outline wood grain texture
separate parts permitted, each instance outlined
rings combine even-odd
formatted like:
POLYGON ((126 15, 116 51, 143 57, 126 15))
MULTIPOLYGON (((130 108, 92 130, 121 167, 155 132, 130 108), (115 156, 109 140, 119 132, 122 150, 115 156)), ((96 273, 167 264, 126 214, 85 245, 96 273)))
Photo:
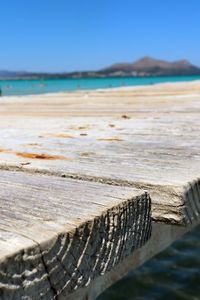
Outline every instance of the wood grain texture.
POLYGON ((70 179, 64 179, 52 176, 25 174, 21 172, 0 171, 0 212, 1 216, 0 223, 0 299, 4 300, 13 299, 29 299, 33 300, 44 299, 66 299, 68 295, 78 288, 87 286, 94 278, 104 274, 128 256, 136 249, 144 245, 151 235, 151 202, 149 197, 146 193, 127 187, 119 187, 89 182, 83 182, 70 179))
MULTIPOLYGON (((134 251, 134 253, 126 258, 103 276, 98 277, 92 281, 90 285, 86 287, 81 288, 74 292, 71 296, 67 297, 67 300, 95 300, 99 294, 104 291, 110 286, 115 283, 119 280, 123 278, 127 273, 131 272, 153 257, 157 254, 163 251, 184 234, 192 229, 190 226, 186 227, 173 225, 169 225, 160 223, 152 223, 152 235, 148 242, 141 248, 134 251)), ((63 300, 66 300, 64 297, 63 300)))
POLYGON ((81 180, 101 182, 115 185, 128 186, 144 189, 149 192, 153 203, 153 220, 173 224, 189 224, 199 219, 200 213, 199 179, 200 175, 200 101, 200 82, 171 84, 115 90, 70 93, 53 95, 5 98, 0 99, 0 116, 0 168, 20 169, 28 172, 70 177, 81 180))
MULTIPOLYGON (((127 266, 134 250, 144 244, 149 239, 151 232, 150 196, 152 200, 153 219, 157 222, 182 225, 195 224, 200 222, 200 134, 200 81, 191 83, 170 84, 114 90, 85 92, 19 97, 1 97, 0 102, 0 280, 0 299, 28 300, 45 299, 82 299, 81 291, 91 291, 86 298, 98 292, 95 282, 103 288, 117 279, 116 270, 123 273, 127 270, 127 266)), ((163 231, 162 226, 154 233, 154 237, 141 252, 135 251, 134 266, 156 253, 173 240, 177 233, 186 231, 191 226, 178 229, 174 225, 163 231)))

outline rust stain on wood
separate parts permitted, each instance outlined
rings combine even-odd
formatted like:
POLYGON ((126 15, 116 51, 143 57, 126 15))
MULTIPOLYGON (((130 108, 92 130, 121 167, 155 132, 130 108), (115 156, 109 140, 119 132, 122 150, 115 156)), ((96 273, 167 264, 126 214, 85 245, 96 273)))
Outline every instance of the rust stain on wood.
POLYGON ((50 137, 61 138, 73 138, 75 137, 69 134, 63 133, 54 133, 46 135, 50 137))
POLYGON ((131 117, 125 114, 120 117, 123 119, 130 119, 131 117))
POLYGON ((23 158, 35 159, 48 160, 72 160, 72 158, 67 157, 60 155, 52 155, 44 153, 35 153, 21 152, 17 152, 12 150, 6 149, 2 149, 1 147, 0 152, 1 153, 5 153, 14 154, 23 158))
POLYGON ((80 136, 87 136, 89 134, 85 133, 80 133, 80 136))
POLYGON ((118 137, 109 137, 107 138, 99 138, 96 140, 103 141, 122 141, 124 140, 118 137))
POLYGON ((91 128, 91 125, 87 124, 89 125, 84 125, 80 126, 76 125, 72 125, 66 128, 66 130, 70 129, 71 130, 87 130, 91 128))
POLYGON ((91 127, 88 125, 84 126, 79 126, 78 129, 81 130, 89 129, 91 127))
POLYGON ((96 153, 94 152, 83 152, 79 154, 81 155, 79 156, 82 156, 85 157, 83 156, 87 157, 91 155, 94 155, 96 153))
POLYGON ((38 143, 30 143, 26 144, 22 144, 22 146, 26 146, 35 147, 41 147, 42 145, 38 143))
POLYGON ((34 159, 51 160, 58 160, 67 159, 66 157, 57 155, 52 155, 41 153, 33 153, 19 152, 14 153, 18 156, 25 158, 34 159))

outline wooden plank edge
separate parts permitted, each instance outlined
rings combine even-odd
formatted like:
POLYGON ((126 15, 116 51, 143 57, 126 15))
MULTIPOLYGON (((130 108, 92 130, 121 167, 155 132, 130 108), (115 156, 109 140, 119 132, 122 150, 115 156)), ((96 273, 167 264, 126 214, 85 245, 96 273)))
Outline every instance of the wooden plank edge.
MULTIPOLYGON (((137 250, 131 255, 126 258, 120 263, 102 277, 98 277, 87 287, 81 288, 74 293, 67 297, 67 300, 93 300, 97 297, 108 288, 124 277, 129 272, 133 272, 133 270, 139 267, 159 253, 163 251, 168 247, 175 241, 194 228, 197 225, 195 224, 186 227, 152 222, 152 235, 150 239, 144 246, 137 250)), ((64 300, 64 294, 62 299, 61 297, 59 300, 64 300)))
MULTIPOLYGON (((151 199, 147 193, 141 193, 140 196, 134 197, 112 207, 93 219, 80 225, 74 231, 68 232, 59 232, 54 238, 40 244, 29 236, 21 236, 23 240, 27 239, 32 241, 32 246, 19 250, 11 256, 4 257, 0 262, 0 299, 4 300, 15 299, 59 299, 61 294, 69 295, 79 288, 87 286, 97 277, 105 274, 121 262, 135 250, 145 244, 149 239, 151 235, 151 199)), ((20 235, 12 232, 12 238, 20 239, 20 235)))
POLYGON ((166 185, 158 185, 140 182, 133 182, 125 180, 121 180, 102 177, 89 176, 82 174, 76 174, 45 170, 44 168, 38 169, 30 168, 30 166, 20 166, 5 164, 0 165, 0 170, 4 170, 17 171, 27 172, 33 174, 44 174, 50 176, 56 176, 65 178, 69 178, 77 180, 93 182, 118 186, 125 186, 134 188, 139 189, 145 191, 150 194, 152 202, 152 220, 155 222, 174 225, 186 226, 193 223, 200 222, 200 179, 195 179, 189 182, 182 186, 166 185), (167 199, 163 203, 163 198, 167 199))

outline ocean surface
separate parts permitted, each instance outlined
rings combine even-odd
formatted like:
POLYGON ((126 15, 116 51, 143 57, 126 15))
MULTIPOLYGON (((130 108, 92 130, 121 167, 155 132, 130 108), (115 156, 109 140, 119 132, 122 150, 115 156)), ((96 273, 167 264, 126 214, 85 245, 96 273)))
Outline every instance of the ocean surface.
POLYGON ((114 87, 129 86, 150 85, 158 83, 173 82, 189 81, 196 80, 200 80, 200 76, 171 76, 166 77, 145 77, 141 78, 137 77, 117 78, 98 78, 76 79, 62 79, 40 80, 0 80, 0 88, 2 92, 2 95, 22 95, 39 94, 60 92, 80 90, 86 90, 111 88, 114 87))
POLYGON ((138 269, 129 273, 128 275, 118 282, 96 299, 99 300, 200 300, 200 225, 191 232, 187 234, 182 238, 174 243, 169 248, 146 263, 138 269))

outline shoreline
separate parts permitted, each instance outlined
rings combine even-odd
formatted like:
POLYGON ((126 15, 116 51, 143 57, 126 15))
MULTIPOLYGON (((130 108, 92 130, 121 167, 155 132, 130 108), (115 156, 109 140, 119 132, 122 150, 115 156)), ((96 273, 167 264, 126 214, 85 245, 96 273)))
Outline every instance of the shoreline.
POLYGON ((35 117, 40 116, 53 118, 70 116, 83 117, 87 116, 90 117, 105 117, 114 116, 118 118, 123 115, 129 115, 129 117, 145 117, 147 110, 147 100, 150 111, 148 115, 153 117, 157 113, 164 114, 171 110, 172 107, 176 108, 177 113, 181 110, 186 109, 188 105, 188 101, 192 103, 196 106, 199 100, 200 94, 200 80, 198 81, 169 83, 155 84, 157 85, 127 87, 125 88, 107 89, 84 91, 78 91, 61 93, 53 93, 32 95, 14 96, 4 96, 0 98, 0 117, 19 116, 33 116, 35 117))
POLYGON ((114 87, 103 88, 91 89, 82 89, 78 90, 64 91, 56 92, 31 94, 17 95, 3 95, 0 97, 0 101, 1 99, 10 98, 22 98, 27 97, 25 98, 34 97, 42 97, 40 96, 47 97, 51 97, 69 95, 75 95, 84 94, 84 95, 92 93, 101 93, 118 92, 116 91, 123 92, 132 92, 140 90, 153 90, 159 88, 181 88, 185 88, 186 86, 190 87, 190 85, 196 86, 200 86, 200 80, 196 78, 196 80, 187 81, 171 82, 165 82, 152 84, 142 85, 114 87))

